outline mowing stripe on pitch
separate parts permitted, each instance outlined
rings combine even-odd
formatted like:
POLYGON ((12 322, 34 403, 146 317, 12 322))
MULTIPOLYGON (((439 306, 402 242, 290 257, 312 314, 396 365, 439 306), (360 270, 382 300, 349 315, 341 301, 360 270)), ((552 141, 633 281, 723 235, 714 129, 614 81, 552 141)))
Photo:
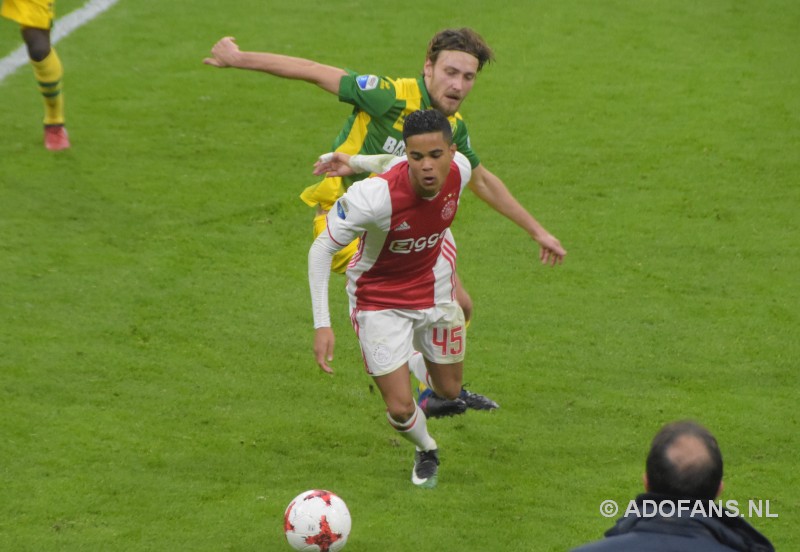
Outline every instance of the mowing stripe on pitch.
MULTIPOLYGON (((56 20, 51 35, 51 43, 55 44, 75 30, 116 4, 119 0, 90 0, 85 5, 63 17, 56 20)), ((28 62, 28 58, 26 48, 24 44, 0 60, 0 84, 9 75, 28 62)))

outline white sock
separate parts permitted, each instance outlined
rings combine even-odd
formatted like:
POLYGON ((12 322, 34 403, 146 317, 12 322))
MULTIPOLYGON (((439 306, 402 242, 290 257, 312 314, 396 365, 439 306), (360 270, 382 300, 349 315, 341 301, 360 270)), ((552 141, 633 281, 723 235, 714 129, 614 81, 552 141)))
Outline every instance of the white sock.
POLYGON ((423 355, 420 353, 415 351, 412 356, 408 361, 409 369, 414 376, 421 382, 429 387, 433 388, 427 369, 423 355))
POLYGON ((437 448, 436 442, 429 434, 427 430, 427 420, 425 415, 417 405, 415 412, 409 420, 405 422, 396 422, 387 411, 387 418, 389 422, 401 436, 415 445, 417 450, 424 451, 432 450, 437 448))

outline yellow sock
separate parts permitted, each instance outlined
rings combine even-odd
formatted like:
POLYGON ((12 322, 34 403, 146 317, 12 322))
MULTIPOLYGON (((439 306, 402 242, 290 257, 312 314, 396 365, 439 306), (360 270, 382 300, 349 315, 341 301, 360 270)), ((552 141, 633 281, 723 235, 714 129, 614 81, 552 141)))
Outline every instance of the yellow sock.
POLYGON ((53 125, 64 124, 64 110, 62 88, 63 67, 55 49, 51 48, 50 53, 41 61, 37 62, 31 60, 35 77, 38 83, 39 90, 43 97, 45 106, 44 125, 53 125))

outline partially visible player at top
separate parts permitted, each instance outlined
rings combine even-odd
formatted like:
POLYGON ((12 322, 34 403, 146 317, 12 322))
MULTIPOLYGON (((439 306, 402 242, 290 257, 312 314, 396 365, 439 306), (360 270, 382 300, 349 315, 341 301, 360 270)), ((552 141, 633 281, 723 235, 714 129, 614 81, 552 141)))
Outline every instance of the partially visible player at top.
MULTIPOLYGON (((422 74, 418 77, 394 79, 376 75, 361 75, 356 72, 318 63, 314 61, 272 53, 241 52, 232 37, 222 38, 212 49, 212 57, 204 59, 204 63, 217 67, 231 67, 261 71, 279 77, 310 82, 339 97, 340 101, 352 104, 355 108, 333 143, 334 151, 350 154, 403 154, 405 149, 402 137, 403 121, 408 114, 419 109, 435 108, 447 116, 453 129, 454 141, 459 151, 470 161, 473 175, 468 187, 480 198, 522 228, 539 244, 541 262, 547 264, 561 263, 566 252, 557 238, 551 235, 513 196, 502 181, 485 167, 471 148, 468 131, 458 109, 470 91, 480 70, 493 59, 492 50, 474 30, 464 28, 442 30, 429 43, 422 74)), ((351 182, 368 175, 362 173, 348 178, 330 175, 317 184, 306 189, 301 196, 306 203, 317 208, 314 224, 314 236, 318 235, 325 227, 325 215, 351 182)), ((441 405, 443 413, 458 413, 461 404, 441 403, 439 397, 427 395, 420 399, 429 414, 435 415, 441 405)), ((358 244, 355 240, 336 255, 332 263, 332 270, 343 273, 357 249, 358 244)), ((478 394, 465 391, 462 396, 465 406, 477 409, 496 409, 496 403, 478 394)), ((468 322, 472 314, 472 301, 456 276, 456 294, 468 322)), ((412 371, 421 382, 428 382, 423 360, 417 355, 412 361, 412 371)))
POLYGON ((321 369, 330 373, 329 363, 334 351, 334 337, 328 306, 328 287, 332 257, 359 236, 359 250, 347 270, 351 320, 359 341, 366 369, 380 391, 387 408, 387 420, 401 436, 416 446, 415 461, 411 479, 416 486, 431 487, 436 485, 439 460, 437 443, 427 431, 426 416, 414 401, 409 378, 409 361, 417 349, 425 360, 434 388, 452 400, 460 394, 466 342, 464 314, 455 297, 456 249, 449 228, 455 218, 461 193, 471 177, 471 167, 466 157, 456 151, 450 123, 440 111, 422 110, 409 114, 404 123, 404 139, 407 146, 407 157, 395 158, 380 175, 355 183, 334 205, 326 218, 326 229, 317 236, 309 251, 308 262, 315 331, 314 356, 321 369))
POLYGON ((54 0, 2 0, 0 15, 18 23, 21 28, 21 32, 39 89, 44 101, 44 144, 47 149, 56 151, 70 148, 70 143, 65 126, 64 107, 62 89, 63 68, 60 60, 50 41, 50 32, 54 18, 54 0))

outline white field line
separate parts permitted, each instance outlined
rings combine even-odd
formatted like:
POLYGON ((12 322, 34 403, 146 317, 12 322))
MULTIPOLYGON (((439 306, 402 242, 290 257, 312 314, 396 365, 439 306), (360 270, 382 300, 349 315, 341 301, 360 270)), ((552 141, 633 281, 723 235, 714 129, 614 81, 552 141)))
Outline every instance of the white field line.
MULTIPOLYGON (((56 20, 51 35, 51 43, 55 44, 75 30, 96 17, 114 5, 119 0, 90 0, 82 7, 56 20)), ((27 51, 24 44, 0 60, 0 83, 20 67, 28 63, 27 51)))

